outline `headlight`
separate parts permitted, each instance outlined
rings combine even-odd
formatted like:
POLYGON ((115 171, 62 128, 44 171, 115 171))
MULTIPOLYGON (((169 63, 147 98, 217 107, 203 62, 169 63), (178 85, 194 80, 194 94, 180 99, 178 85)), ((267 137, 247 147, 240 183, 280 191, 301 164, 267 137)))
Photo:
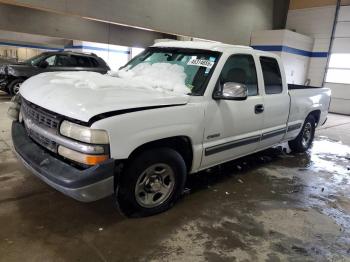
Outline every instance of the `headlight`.
POLYGON ((89 155, 75 151, 65 147, 59 145, 58 150, 59 155, 79 163, 82 163, 90 166, 95 165, 102 162, 107 160, 110 157, 107 155, 89 155))
POLYGON ((83 126, 67 121, 63 121, 60 127, 60 131, 61 135, 80 141, 92 144, 109 144, 109 140, 107 132, 104 130, 92 129, 88 127, 83 126))

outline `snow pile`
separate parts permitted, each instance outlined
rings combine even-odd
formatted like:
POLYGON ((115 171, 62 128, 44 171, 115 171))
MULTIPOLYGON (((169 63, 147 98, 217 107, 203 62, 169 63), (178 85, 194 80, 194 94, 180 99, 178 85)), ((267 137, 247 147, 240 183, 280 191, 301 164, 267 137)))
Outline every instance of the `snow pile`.
POLYGON ((57 84, 73 85, 78 88, 89 88, 93 89, 108 88, 131 88, 129 87, 155 90, 165 92, 172 92, 182 94, 187 94, 191 91, 185 84, 186 75, 182 66, 174 64, 164 63, 158 63, 152 64, 142 63, 131 69, 127 68, 114 72, 110 72, 109 75, 103 75, 93 72, 65 72, 55 73, 55 78, 49 81, 50 83, 57 84))
POLYGON ((149 64, 147 63, 142 63, 131 69, 127 68, 120 70, 114 74, 112 74, 118 77, 132 82, 133 83, 142 83, 147 86, 160 90, 164 89, 164 90, 187 94, 190 90, 185 84, 186 75, 182 66, 176 64, 162 63, 149 64))

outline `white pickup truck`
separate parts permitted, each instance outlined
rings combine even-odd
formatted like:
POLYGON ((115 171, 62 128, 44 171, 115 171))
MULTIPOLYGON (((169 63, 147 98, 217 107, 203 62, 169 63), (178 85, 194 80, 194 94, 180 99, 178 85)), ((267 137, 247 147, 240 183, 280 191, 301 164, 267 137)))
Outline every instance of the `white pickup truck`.
POLYGON ((29 170, 54 188, 71 197, 86 202, 97 200, 113 194, 121 210, 129 216, 145 216, 161 212, 171 207, 183 192, 187 175, 288 141, 292 151, 304 152, 311 146, 316 128, 326 121, 330 100, 330 89, 287 85, 281 60, 278 56, 247 47, 205 42, 186 42, 174 41, 159 43, 150 47, 117 72, 109 75, 87 72, 54 72, 37 75, 24 82, 9 111, 13 118, 12 135, 14 146, 18 156, 29 170))

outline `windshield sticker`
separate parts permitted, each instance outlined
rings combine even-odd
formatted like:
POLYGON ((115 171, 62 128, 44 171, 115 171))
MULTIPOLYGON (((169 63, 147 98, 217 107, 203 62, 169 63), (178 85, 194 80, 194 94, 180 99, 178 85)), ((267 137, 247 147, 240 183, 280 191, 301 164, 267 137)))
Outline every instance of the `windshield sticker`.
POLYGON ((192 58, 192 60, 191 58, 187 64, 188 65, 198 66, 201 67, 212 68, 214 64, 214 62, 208 60, 192 58))

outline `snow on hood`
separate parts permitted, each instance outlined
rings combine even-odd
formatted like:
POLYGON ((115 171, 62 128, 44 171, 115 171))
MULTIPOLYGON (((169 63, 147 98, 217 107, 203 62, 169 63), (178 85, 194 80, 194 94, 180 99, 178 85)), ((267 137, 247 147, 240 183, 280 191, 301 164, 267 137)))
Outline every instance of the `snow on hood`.
POLYGON ((22 84, 20 92, 23 97, 31 102, 54 112, 76 119, 87 122, 92 117, 99 114, 107 112, 132 108, 162 105, 180 104, 184 104, 188 102, 189 98, 187 94, 191 90, 185 86, 186 75, 182 66, 177 65, 164 63, 152 64, 141 64, 132 69, 124 69, 117 72, 113 72, 109 75, 104 75, 93 72, 53 72, 40 74, 29 79, 22 84))
POLYGON ((191 91, 185 84, 186 75, 183 67, 175 64, 162 63, 150 64, 143 63, 138 65, 132 69, 127 68, 114 72, 109 72, 108 76, 92 72, 63 72, 56 74, 56 77, 49 82, 56 84, 70 84, 76 87, 96 89, 110 87, 112 86, 116 88, 128 88, 132 87, 137 88, 151 89, 163 92, 172 92, 180 94, 187 94, 191 91))
POLYGON ((162 63, 149 64, 147 63, 142 63, 131 69, 127 68, 120 70, 116 72, 111 72, 110 75, 118 77, 123 81, 127 81, 129 84, 154 88, 159 91, 168 91, 183 94, 187 94, 191 91, 185 84, 186 75, 182 66, 176 64, 162 63))

